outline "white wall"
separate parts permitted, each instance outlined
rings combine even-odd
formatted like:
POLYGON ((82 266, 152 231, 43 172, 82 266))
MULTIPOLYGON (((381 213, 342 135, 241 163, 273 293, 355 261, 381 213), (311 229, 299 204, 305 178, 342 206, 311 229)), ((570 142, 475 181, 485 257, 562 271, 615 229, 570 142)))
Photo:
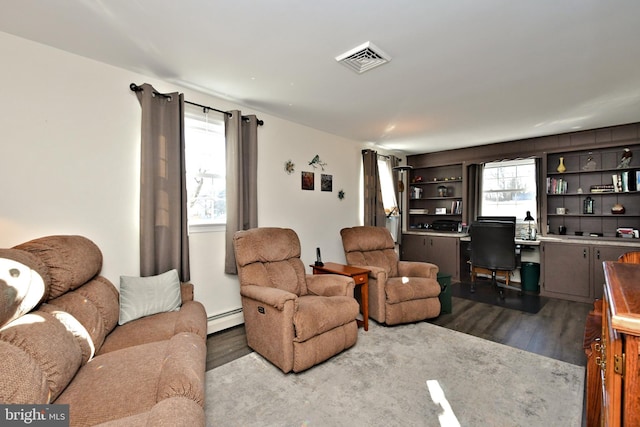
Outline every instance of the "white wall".
MULTIPOLYGON (((4 101, 0 106, 0 247, 10 247, 30 239, 53 234, 80 234, 92 239, 102 249, 104 257, 103 275, 118 285, 120 275, 139 275, 138 213, 140 109, 136 96, 129 88, 130 83, 150 83, 161 92, 182 91, 187 100, 221 109, 241 109, 245 113, 256 113, 266 124, 259 129, 259 225, 290 227, 297 231, 301 241, 303 262, 308 265, 315 260, 315 247, 322 247, 323 260, 344 261, 339 232, 340 228, 361 224, 360 177, 362 144, 241 107, 220 99, 12 36, 0 32, 0 55, 3 59, 0 74, 4 101), (324 173, 333 175, 333 192, 320 192, 320 169, 314 169, 307 164, 317 153, 326 164, 324 173), (300 171, 316 171, 315 191, 301 191, 300 171), (283 165, 290 159, 295 163, 295 172, 288 176, 283 165), (341 202, 336 195, 341 188, 347 196, 341 202)), ((196 298, 204 303, 210 317, 240 307, 237 277, 223 274, 223 233, 200 233, 190 235, 192 279, 196 287, 196 298)))

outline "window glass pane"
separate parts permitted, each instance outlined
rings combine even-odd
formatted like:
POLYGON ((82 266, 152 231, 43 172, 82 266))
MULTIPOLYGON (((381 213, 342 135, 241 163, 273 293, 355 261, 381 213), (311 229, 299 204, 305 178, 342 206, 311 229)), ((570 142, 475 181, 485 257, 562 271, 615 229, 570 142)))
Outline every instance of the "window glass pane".
POLYGON ((526 211, 536 212, 536 203, 537 191, 535 175, 535 159, 516 160, 488 163, 484 165, 482 177, 482 195, 480 211, 480 215, 487 216, 514 216, 521 221, 525 217, 526 211))
POLYGON ((378 157, 378 162, 379 176, 382 194, 384 208, 387 215, 393 212, 396 216, 398 213, 395 194, 391 167, 389 159, 382 157, 378 157))
POLYGON ((219 117, 212 118, 210 114, 187 112, 185 116, 185 148, 188 202, 187 206, 189 225, 218 224, 226 224, 226 180, 224 122, 219 117))

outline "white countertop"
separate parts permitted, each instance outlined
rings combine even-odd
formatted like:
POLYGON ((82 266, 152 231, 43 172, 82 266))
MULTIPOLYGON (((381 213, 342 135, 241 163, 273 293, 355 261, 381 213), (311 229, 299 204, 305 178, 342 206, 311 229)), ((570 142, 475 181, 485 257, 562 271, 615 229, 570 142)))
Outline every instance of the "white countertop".
MULTIPOLYGON (((542 242, 553 242, 575 244, 593 244, 609 246, 626 246, 640 248, 640 239, 607 237, 579 236, 572 236, 568 235, 562 236, 541 236, 539 235, 536 240, 526 240, 515 238, 517 244, 533 246, 538 246, 542 242)), ((471 239, 468 233, 434 231, 427 229, 412 229, 402 233, 405 234, 458 238, 463 241, 470 241, 471 239)))

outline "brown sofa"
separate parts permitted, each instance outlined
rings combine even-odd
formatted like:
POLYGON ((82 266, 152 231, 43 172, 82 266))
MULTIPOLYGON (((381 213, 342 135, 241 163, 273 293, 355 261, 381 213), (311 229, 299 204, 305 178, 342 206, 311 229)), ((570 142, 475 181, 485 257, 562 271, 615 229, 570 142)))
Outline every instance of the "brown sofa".
POLYGON ((120 308, 118 290, 105 278, 99 275, 102 264, 102 254, 94 243, 82 236, 50 236, 21 244, 11 249, 0 249, 0 402, 22 404, 68 404, 71 426, 103 425, 108 426, 204 426, 204 384, 206 349, 206 314, 203 305, 193 300, 192 284, 176 284, 179 307, 176 311, 154 313, 119 325, 120 308))
POLYGON ((438 266, 432 263, 403 261, 399 261, 394 242, 389 231, 385 227, 359 226, 340 230, 346 259, 349 265, 369 269, 369 316, 378 322, 390 325, 414 322, 436 317, 440 314, 441 306, 439 298, 441 288, 437 281, 438 266))

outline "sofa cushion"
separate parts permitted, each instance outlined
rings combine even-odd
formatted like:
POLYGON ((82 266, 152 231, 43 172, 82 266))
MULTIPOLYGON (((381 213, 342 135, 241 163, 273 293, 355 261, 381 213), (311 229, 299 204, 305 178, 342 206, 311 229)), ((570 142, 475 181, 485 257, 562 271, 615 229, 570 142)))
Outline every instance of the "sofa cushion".
MULTIPOLYGON (((204 340, 192 334, 184 333, 167 340, 130 347, 97 356, 79 370, 73 381, 54 403, 59 404, 70 404, 70 416, 73 425, 93 425, 132 416, 150 411, 161 400, 176 397, 188 398, 202 407, 204 399, 204 378, 206 358, 206 345, 204 340)), ((174 414, 178 419, 181 414, 174 414)))
POLYGON ((48 302, 43 309, 50 311, 56 308, 70 314, 81 323, 88 332, 92 347, 95 353, 100 349, 107 335, 113 330, 117 323, 119 314, 118 293, 115 287, 106 278, 98 276, 82 286, 48 302), (48 305, 55 308, 47 308, 48 305))
MULTIPOLYGON (((3 380, 0 384, 0 403, 31 403, 44 404, 52 402, 67 386, 82 363, 82 350, 65 325, 73 323, 73 319, 65 313, 56 313, 61 317, 67 317, 65 324, 52 314, 36 310, 17 319, 0 329, 0 349, 3 380)), ((75 327, 80 325, 75 321, 75 327)))
POLYGON ((47 267, 36 257, 27 252, 15 249, 0 249, 0 327, 27 313, 41 302, 46 299, 50 283, 47 267))
POLYGON ((132 346, 169 339, 178 333, 189 332, 206 339, 207 329, 206 313, 204 307, 200 302, 192 301, 185 301, 179 310, 174 312, 164 312, 144 317, 117 327, 108 335, 97 354, 102 354, 132 346))
POLYGON ((90 240, 85 237, 74 235, 59 235, 39 238, 19 245, 13 248, 26 251, 36 256, 47 266, 51 279, 49 299, 55 298, 84 284, 100 272, 102 265, 102 254, 99 248, 90 240))
POLYGON ((120 281, 120 307, 119 324, 123 325, 128 322, 146 316, 158 313, 178 310, 182 302, 179 277, 176 269, 174 269, 155 276, 141 277, 121 276, 120 281))

